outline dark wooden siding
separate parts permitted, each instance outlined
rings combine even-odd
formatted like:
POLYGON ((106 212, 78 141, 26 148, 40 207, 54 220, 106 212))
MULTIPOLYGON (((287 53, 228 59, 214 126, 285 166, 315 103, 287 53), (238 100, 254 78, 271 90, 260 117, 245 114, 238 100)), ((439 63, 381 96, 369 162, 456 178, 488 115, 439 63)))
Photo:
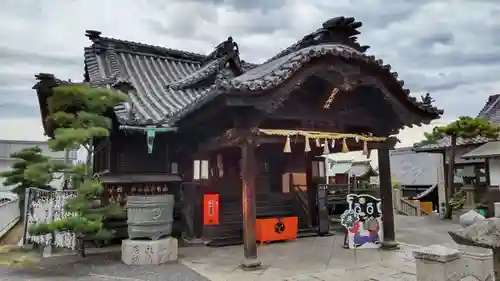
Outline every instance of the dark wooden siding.
POLYGON ((111 164, 111 142, 105 139, 98 139, 94 141, 94 146, 96 150, 93 157, 94 157, 93 162, 93 169, 94 173, 101 173, 107 171, 109 171, 111 164))
POLYGON ((145 173, 170 173, 170 165, 167 140, 167 136, 160 134, 156 136, 153 147, 153 151, 150 155, 148 151, 145 134, 133 132, 128 133, 118 132, 113 135, 111 139, 112 141, 111 158, 112 156, 111 167, 112 171, 118 173, 132 173, 136 174, 145 173))

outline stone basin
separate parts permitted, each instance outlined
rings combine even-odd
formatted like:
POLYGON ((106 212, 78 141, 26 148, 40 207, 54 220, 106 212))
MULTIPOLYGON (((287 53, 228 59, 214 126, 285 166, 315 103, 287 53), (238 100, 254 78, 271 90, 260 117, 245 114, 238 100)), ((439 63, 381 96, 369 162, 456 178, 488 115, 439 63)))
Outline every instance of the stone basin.
POLYGON ((452 238, 457 244, 484 248, 496 250, 500 250, 500 218, 494 218, 496 217, 483 220, 478 220, 473 224, 465 228, 448 232, 452 238))
POLYGON ((495 278, 494 280, 500 281, 500 218, 494 217, 483 220, 479 220, 469 226, 459 230, 450 231, 448 232, 452 238, 457 244, 469 246, 473 246, 483 248, 492 249, 493 253, 493 269, 495 278))

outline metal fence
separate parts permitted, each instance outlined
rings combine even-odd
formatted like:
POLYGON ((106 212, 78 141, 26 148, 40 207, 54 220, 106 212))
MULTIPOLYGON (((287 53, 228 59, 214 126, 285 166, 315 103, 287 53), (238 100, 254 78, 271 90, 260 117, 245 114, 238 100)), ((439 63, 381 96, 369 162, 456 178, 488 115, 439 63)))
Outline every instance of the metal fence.
POLYGON ((63 248, 75 249, 76 243, 76 238, 74 233, 62 231, 63 232, 54 232, 49 234, 33 236, 29 234, 28 230, 31 225, 42 223, 49 223, 75 214, 66 212, 64 209, 65 202, 76 195, 76 190, 61 190, 49 191, 36 188, 31 188, 26 191, 25 212, 25 223, 23 243, 34 243, 40 245, 47 246, 51 245, 56 247, 63 248))
POLYGON ((19 198, 12 193, 12 196, 0 198, 0 238, 2 238, 10 229, 16 225, 20 218, 19 198))

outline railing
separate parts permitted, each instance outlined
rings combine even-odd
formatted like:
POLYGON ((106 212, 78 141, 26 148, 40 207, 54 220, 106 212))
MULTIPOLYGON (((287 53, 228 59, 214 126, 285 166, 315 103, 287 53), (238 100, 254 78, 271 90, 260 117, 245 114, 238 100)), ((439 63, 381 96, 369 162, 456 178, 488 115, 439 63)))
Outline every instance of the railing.
POLYGON ((400 208, 398 211, 408 216, 418 216, 418 213, 419 207, 416 206, 404 199, 400 199, 400 208))
POLYGON ((429 215, 429 213, 422 209, 420 205, 420 201, 418 200, 411 201, 411 202, 407 200, 407 198, 402 196, 402 190, 398 189, 394 188, 396 189, 393 189, 393 195, 394 209, 400 213, 409 216, 425 216, 429 215))
POLYGON ((293 185, 292 188, 293 188, 292 192, 293 192, 297 201, 300 205, 300 207, 303 212, 307 217, 308 226, 310 227, 312 226, 312 222, 310 221, 309 212, 309 205, 308 196, 305 190, 308 186, 297 185, 293 185))
POLYGON ((19 198, 13 197, 3 200, 0 198, 3 202, 0 201, 0 239, 11 229, 15 226, 20 219, 19 198))

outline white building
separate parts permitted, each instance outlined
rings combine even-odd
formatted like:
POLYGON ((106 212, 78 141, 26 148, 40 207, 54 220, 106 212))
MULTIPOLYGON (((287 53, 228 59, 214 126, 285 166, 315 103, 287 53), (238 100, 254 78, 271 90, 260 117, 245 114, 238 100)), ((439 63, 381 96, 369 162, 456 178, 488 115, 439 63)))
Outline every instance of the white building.
MULTIPOLYGON (((29 147, 38 147, 42 150, 44 154, 50 157, 56 161, 64 161, 65 152, 54 152, 50 150, 46 141, 29 141, 7 140, 0 140, 0 172, 6 171, 11 169, 12 164, 14 163, 15 159, 9 157, 13 153, 29 147)), ((71 162, 76 160, 77 155, 76 151, 70 151, 68 160, 71 162)), ((61 186, 61 179, 57 179, 59 180, 54 180, 51 184, 53 187, 59 189, 61 186)), ((4 179, 0 177, 0 189, 8 190, 11 187, 4 187, 2 183, 4 179)))

